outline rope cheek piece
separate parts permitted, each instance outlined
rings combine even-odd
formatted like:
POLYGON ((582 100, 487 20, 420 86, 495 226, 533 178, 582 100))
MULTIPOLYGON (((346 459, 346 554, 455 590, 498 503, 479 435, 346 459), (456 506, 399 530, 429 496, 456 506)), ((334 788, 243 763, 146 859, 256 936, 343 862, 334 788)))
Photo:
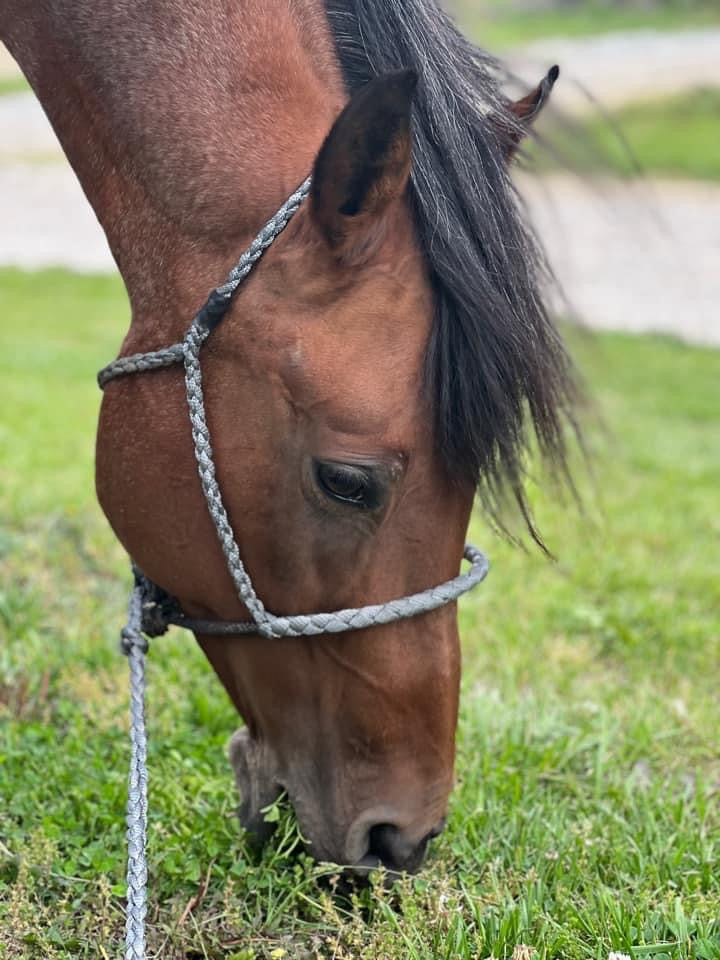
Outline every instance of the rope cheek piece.
POLYGON ((376 605, 305 615, 277 616, 267 611, 255 592, 252 581, 243 564, 218 485, 210 437, 206 420, 200 360, 201 347, 226 313, 238 287, 296 213, 308 195, 311 181, 308 177, 259 232, 222 285, 213 290, 195 318, 182 343, 151 352, 119 358, 101 370, 97 379, 102 390, 112 379, 183 363, 187 400, 193 443, 201 485, 235 588, 252 619, 238 622, 198 620, 185 617, 177 601, 149 580, 134 566, 135 584, 129 601, 128 622, 122 633, 121 649, 128 657, 130 677, 131 758, 128 791, 127 820, 128 861, 125 960, 145 960, 145 918, 147 903, 147 864, 146 860, 147 798, 146 738, 144 710, 146 636, 160 636, 171 624, 209 635, 257 634, 274 639, 345 632, 389 623, 423 614, 452 602, 484 580, 490 565, 481 551, 468 543, 463 556, 470 564, 470 570, 440 585, 409 596, 376 605))

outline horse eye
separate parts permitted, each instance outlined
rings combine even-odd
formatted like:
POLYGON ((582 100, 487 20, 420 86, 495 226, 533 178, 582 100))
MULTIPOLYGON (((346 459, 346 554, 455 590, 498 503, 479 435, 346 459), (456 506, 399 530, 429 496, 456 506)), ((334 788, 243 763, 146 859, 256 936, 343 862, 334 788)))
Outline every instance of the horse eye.
POLYGON ((381 498, 381 490, 369 469, 365 467, 334 462, 316 461, 314 465, 315 478, 318 486, 325 495, 338 502, 366 509, 372 509, 379 505, 381 498))

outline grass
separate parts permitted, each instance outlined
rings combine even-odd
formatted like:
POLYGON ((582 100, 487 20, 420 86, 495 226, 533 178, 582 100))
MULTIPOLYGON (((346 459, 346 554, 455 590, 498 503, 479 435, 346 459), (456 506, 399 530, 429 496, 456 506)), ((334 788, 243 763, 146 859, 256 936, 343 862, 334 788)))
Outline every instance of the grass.
POLYGON ((454 7, 459 21, 478 41, 492 49, 508 48, 549 37, 578 37, 620 31, 647 29, 660 30, 674 30, 720 25, 720 7, 711 0, 691 0, 687 2, 666 2, 649 5, 635 4, 621 0, 614 4, 594 0, 550 7, 531 8, 531 4, 512 2, 508 0, 460 0, 454 7))
POLYGON ((693 179, 720 180, 720 88, 703 88, 662 100, 629 104, 615 112, 610 121, 596 112, 588 119, 572 120, 549 114, 538 123, 541 142, 530 149, 530 157, 542 170, 557 165, 583 173, 601 172, 625 176, 643 174, 682 177, 693 179))
POLYGON ((30 87, 24 76, 19 74, 0 77, 0 96, 29 91, 30 87))
MULTIPOLYGON (((333 895, 329 870, 297 856, 298 838, 290 816, 280 810, 277 837, 259 858, 248 849, 233 816, 236 799, 224 750, 238 719, 192 638, 177 632, 153 643, 149 659, 151 955, 164 958, 326 958, 364 960, 531 957, 604 960, 612 950, 637 958, 720 960, 720 705, 720 629, 718 352, 690 347, 663 338, 571 335, 572 344, 606 424, 591 421, 588 435, 596 453, 596 500, 589 490, 586 517, 548 491, 532 490, 536 510, 558 563, 499 542, 476 516, 471 536, 490 550, 494 569, 485 587, 462 603, 464 685, 459 733, 458 778, 447 831, 435 844, 425 871, 390 894, 377 885, 349 902, 333 895)), ((123 923, 124 809, 127 745, 125 664, 116 647, 128 586, 126 562, 95 506, 92 487, 93 433, 99 399, 93 373, 117 350, 128 311, 119 281, 49 273, 0 272, 0 378, 4 388, 0 425, 0 958, 102 958, 120 955, 123 923)))

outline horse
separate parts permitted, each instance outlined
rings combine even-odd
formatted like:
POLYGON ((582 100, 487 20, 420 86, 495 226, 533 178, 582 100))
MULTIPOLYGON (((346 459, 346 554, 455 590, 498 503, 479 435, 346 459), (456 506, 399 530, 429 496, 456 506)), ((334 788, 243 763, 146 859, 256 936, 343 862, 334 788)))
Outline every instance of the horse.
MULTIPOLYGON (((165 0, 141 5, 125 0, 2 0, 0 35, 35 90, 101 224, 127 290, 132 316, 119 356, 151 350, 180 339, 205 295, 285 198, 311 174, 310 197, 237 294, 227 318, 204 348, 207 410, 226 506, 259 596, 278 614, 381 603, 457 575, 475 496, 499 525, 504 501, 515 500, 533 537, 542 545, 522 487, 529 443, 557 466, 567 463, 567 424, 573 420, 574 374, 559 333, 543 304, 543 256, 522 215, 510 176, 511 159, 551 91, 557 69, 517 104, 504 98, 492 57, 469 42, 433 0, 165 0)), ((313 856, 340 864, 415 871, 445 822, 453 781, 461 662, 456 607, 452 604, 422 616, 347 634, 286 639, 197 635, 197 640, 245 723, 230 746, 243 825, 262 840, 264 808, 286 790, 313 856)), ((229 577, 198 483, 178 370, 169 367, 146 376, 116 379, 104 392, 97 435, 96 488, 101 507, 130 557, 192 617, 236 620, 248 615, 229 577)))

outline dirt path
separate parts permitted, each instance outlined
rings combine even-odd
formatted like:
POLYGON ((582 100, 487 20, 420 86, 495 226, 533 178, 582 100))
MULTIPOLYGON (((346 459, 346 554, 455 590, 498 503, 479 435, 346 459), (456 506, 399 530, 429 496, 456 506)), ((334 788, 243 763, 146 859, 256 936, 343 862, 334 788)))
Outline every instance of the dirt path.
POLYGON ((1 42, 0 44, 0 78, 11 77, 16 76, 18 72, 17 66, 5 47, 1 42))
POLYGON ((104 234, 71 169, 66 165, 14 165, 0 165, 0 265, 9 265, 29 269, 37 269, 49 266, 61 266, 82 272, 113 272, 115 268, 104 234))
POLYGON ((720 346, 720 186, 682 181, 650 181, 631 184, 593 184, 562 176, 521 181, 521 187, 562 288, 579 318, 593 328, 637 332, 659 332, 675 335, 691 342, 720 346))

